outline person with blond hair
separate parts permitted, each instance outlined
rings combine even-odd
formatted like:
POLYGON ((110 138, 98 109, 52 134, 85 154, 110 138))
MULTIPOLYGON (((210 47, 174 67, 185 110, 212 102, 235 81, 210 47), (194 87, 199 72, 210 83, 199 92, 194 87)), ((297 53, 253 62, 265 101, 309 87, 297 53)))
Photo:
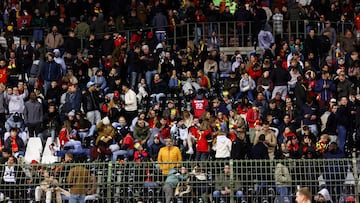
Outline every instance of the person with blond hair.
POLYGON ((311 203, 311 198, 312 200, 311 193, 308 187, 301 187, 303 188, 299 188, 296 193, 296 202, 299 203, 311 203))

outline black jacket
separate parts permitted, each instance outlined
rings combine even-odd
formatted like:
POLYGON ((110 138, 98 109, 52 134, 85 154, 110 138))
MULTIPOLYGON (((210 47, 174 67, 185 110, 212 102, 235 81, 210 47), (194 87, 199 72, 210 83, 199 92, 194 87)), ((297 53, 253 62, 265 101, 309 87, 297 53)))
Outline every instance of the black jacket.
POLYGON ((95 91, 91 93, 92 92, 86 91, 82 98, 82 103, 84 111, 85 112, 87 112, 96 110, 100 110, 100 101, 99 94, 96 92, 95 91))
POLYGON ((281 67, 276 67, 278 68, 273 69, 271 73, 270 77, 275 87, 276 86, 287 86, 288 82, 291 78, 290 73, 288 71, 281 67))

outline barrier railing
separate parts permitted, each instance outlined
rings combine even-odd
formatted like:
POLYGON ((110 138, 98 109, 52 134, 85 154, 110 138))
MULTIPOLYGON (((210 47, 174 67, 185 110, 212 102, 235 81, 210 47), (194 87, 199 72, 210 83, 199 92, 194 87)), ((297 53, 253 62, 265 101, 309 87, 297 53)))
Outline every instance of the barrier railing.
MULTIPOLYGON (((170 26, 163 27, 166 31, 166 36, 168 41, 174 43, 186 44, 186 41, 191 40, 196 42, 200 39, 207 40, 211 35, 211 31, 215 30, 221 42, 219 46, 226 47, 236 47, 240 46, 245 47, 249 47, 253 46, 251 38, 254 37, 252 32, 258 24, 253 21, 246 21, 242 22, 234 21, 228 21, 224 22, 204 22, 192 23, 178 24, 171 29, 170 26)), ((317 34, 320 34, 325 22, 304 20, 296 21, 285 20, 280 22, 281 32, 277 33, 274 27, 274 23, 272 20, 267 23, 273 28, 272 32, 274 36, 277 35, 288 40, 294 37, 297 38, 299 37, 305 39, 311 26, 317 30, 317 34)), ((343 35, 346 29, 354 30, 354 22, 338 21, 339 22, 331 22, 337 33, 338 38, 343 35)), ((120 32, 127 36, 127 42, 130 43, 131 36, 137 29, 128 28, 124 30, 120 30, 120 32)), ((152 27, 144 27, 144 31, 153 31, 155 34, 156 28, 152 27)), ((32 38, 32 34, 21 34, 21 36, 26 36, 32 38)), ((44 28, 44 39, 46 36, 48 30, 44 28)), ((85 45, 81 42, 81 50, 85 45)), ((27 30, 31 30, 30 26, 27 30)), ((98 34, 102 35, 105 33, 100 33, 98 34)), ((65 34, 64 38, 68 37, 65 34)))
POLYGON ((239 160, 199 162, 194 161, 178 163, 177 168, 166 173, 163 163, 151 162, 119 162, 55 164, 47 165, 29 164, 22 164, 12 167, 8 164, 0 165, 1 172, 0 201, 28 201, 65 202, 72 198, 71 194, 84 193, 87 201, 93 200, 97 202, 133 202, 138 201, 159 203, 168 201, 177 202, 236 202, 240 203, 251 202, 295 202, 295 195, 297 188, 306 186, 310 188, 314 196, 323 188, 327 188, 334 202, 346 202, 351 198, 358 203, 359 197, 359 178, 358 169, 360 165, 360 159, 304 159, 296 160, 292 159, 282 160, 239 160))

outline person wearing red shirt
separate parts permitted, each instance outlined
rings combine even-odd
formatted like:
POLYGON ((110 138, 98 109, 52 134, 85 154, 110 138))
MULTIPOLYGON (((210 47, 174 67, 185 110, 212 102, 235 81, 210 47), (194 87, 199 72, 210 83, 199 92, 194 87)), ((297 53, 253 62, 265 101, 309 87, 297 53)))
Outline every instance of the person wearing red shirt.
POLYGON ((209 155, 209 140, 211 143, 212 138, 211 134, 211 130, 207 129, 201 129, 194 127, 190 127, 189 132, 195 137, 196 141, 196 156, 195 160, 200 161, 205 161, 208 159, 209 155))
POLYGON ((5 84, 6 84, 8 76, 8 73, 6 64, 6 60, 3 58, 1 58, 0 61, 0 83, 5 84))
POLYGON ((119 145, 119 149, 114 151, 112 151, 112 161, 114 162, 117 160, 118 156, 124 156, 125 160, 126 159, 134 154, 134 140, 131 134, 129 132, 124 138, 120 140, 119 145))
POLYGON ((140 162, 144 161, 149 158, 148 155, 149 154, 145 151, 140 143, 136 143, 134 146, 134 147, 136 150, 134 154, 134 162, 140 162))
POLYGON ((262 119, 260 117, 260 113, 259 106, 260 108, 260 103, 257 103, 255 107, 254 105, 251 109, 249 109, 246 115, 246 120, 248 124, 249 129, 250 143, 253 143, 255 136, 256 128, 255 130, 256 122, 258 122, 262 119))
POLYGON ((205 112, 208 107, 208 101, 202 94, 198 94, 192 101, 192 106, 194 113, 194 117, 196 118, 200 118, 204 112, 205 112))

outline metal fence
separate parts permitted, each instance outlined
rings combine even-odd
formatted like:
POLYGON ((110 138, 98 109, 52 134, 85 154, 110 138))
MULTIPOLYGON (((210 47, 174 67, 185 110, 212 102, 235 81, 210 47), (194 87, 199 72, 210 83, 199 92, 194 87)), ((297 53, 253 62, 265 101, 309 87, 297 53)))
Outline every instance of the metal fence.
POLYGON ((170 202, 231 202, 246 203, 257 202, 261 203, 270 202, 282 203, 295 202, 295 195, 297 188, 305 186, 309 187, 314 197, 323 188, 327 188, 334 202, 347 202, 352 199, 359 201, 359 177, 360 159, 329 159, 274 160, 270 161, 264 160, 249 160, 235 161, 186 162, 178 163, 178 168, 169 171, 167 176, 160 163, 150 162, 84 163, 40 165, 35 164, 25 165, 15 165, 13 169, 7 165, 0 165, 1 173, 0 201, 25 202, 37 201, 50 202, 67 202, 71 192, 79 191, 79 188, 86 187, 86 202, 140 202, 152 202, 157 203, 166 202, 166 197, 169 197, 169 182, 173 183, 170 190, 174 195, 170 202), (13 176, 16 183, 9 182, 13 176))

